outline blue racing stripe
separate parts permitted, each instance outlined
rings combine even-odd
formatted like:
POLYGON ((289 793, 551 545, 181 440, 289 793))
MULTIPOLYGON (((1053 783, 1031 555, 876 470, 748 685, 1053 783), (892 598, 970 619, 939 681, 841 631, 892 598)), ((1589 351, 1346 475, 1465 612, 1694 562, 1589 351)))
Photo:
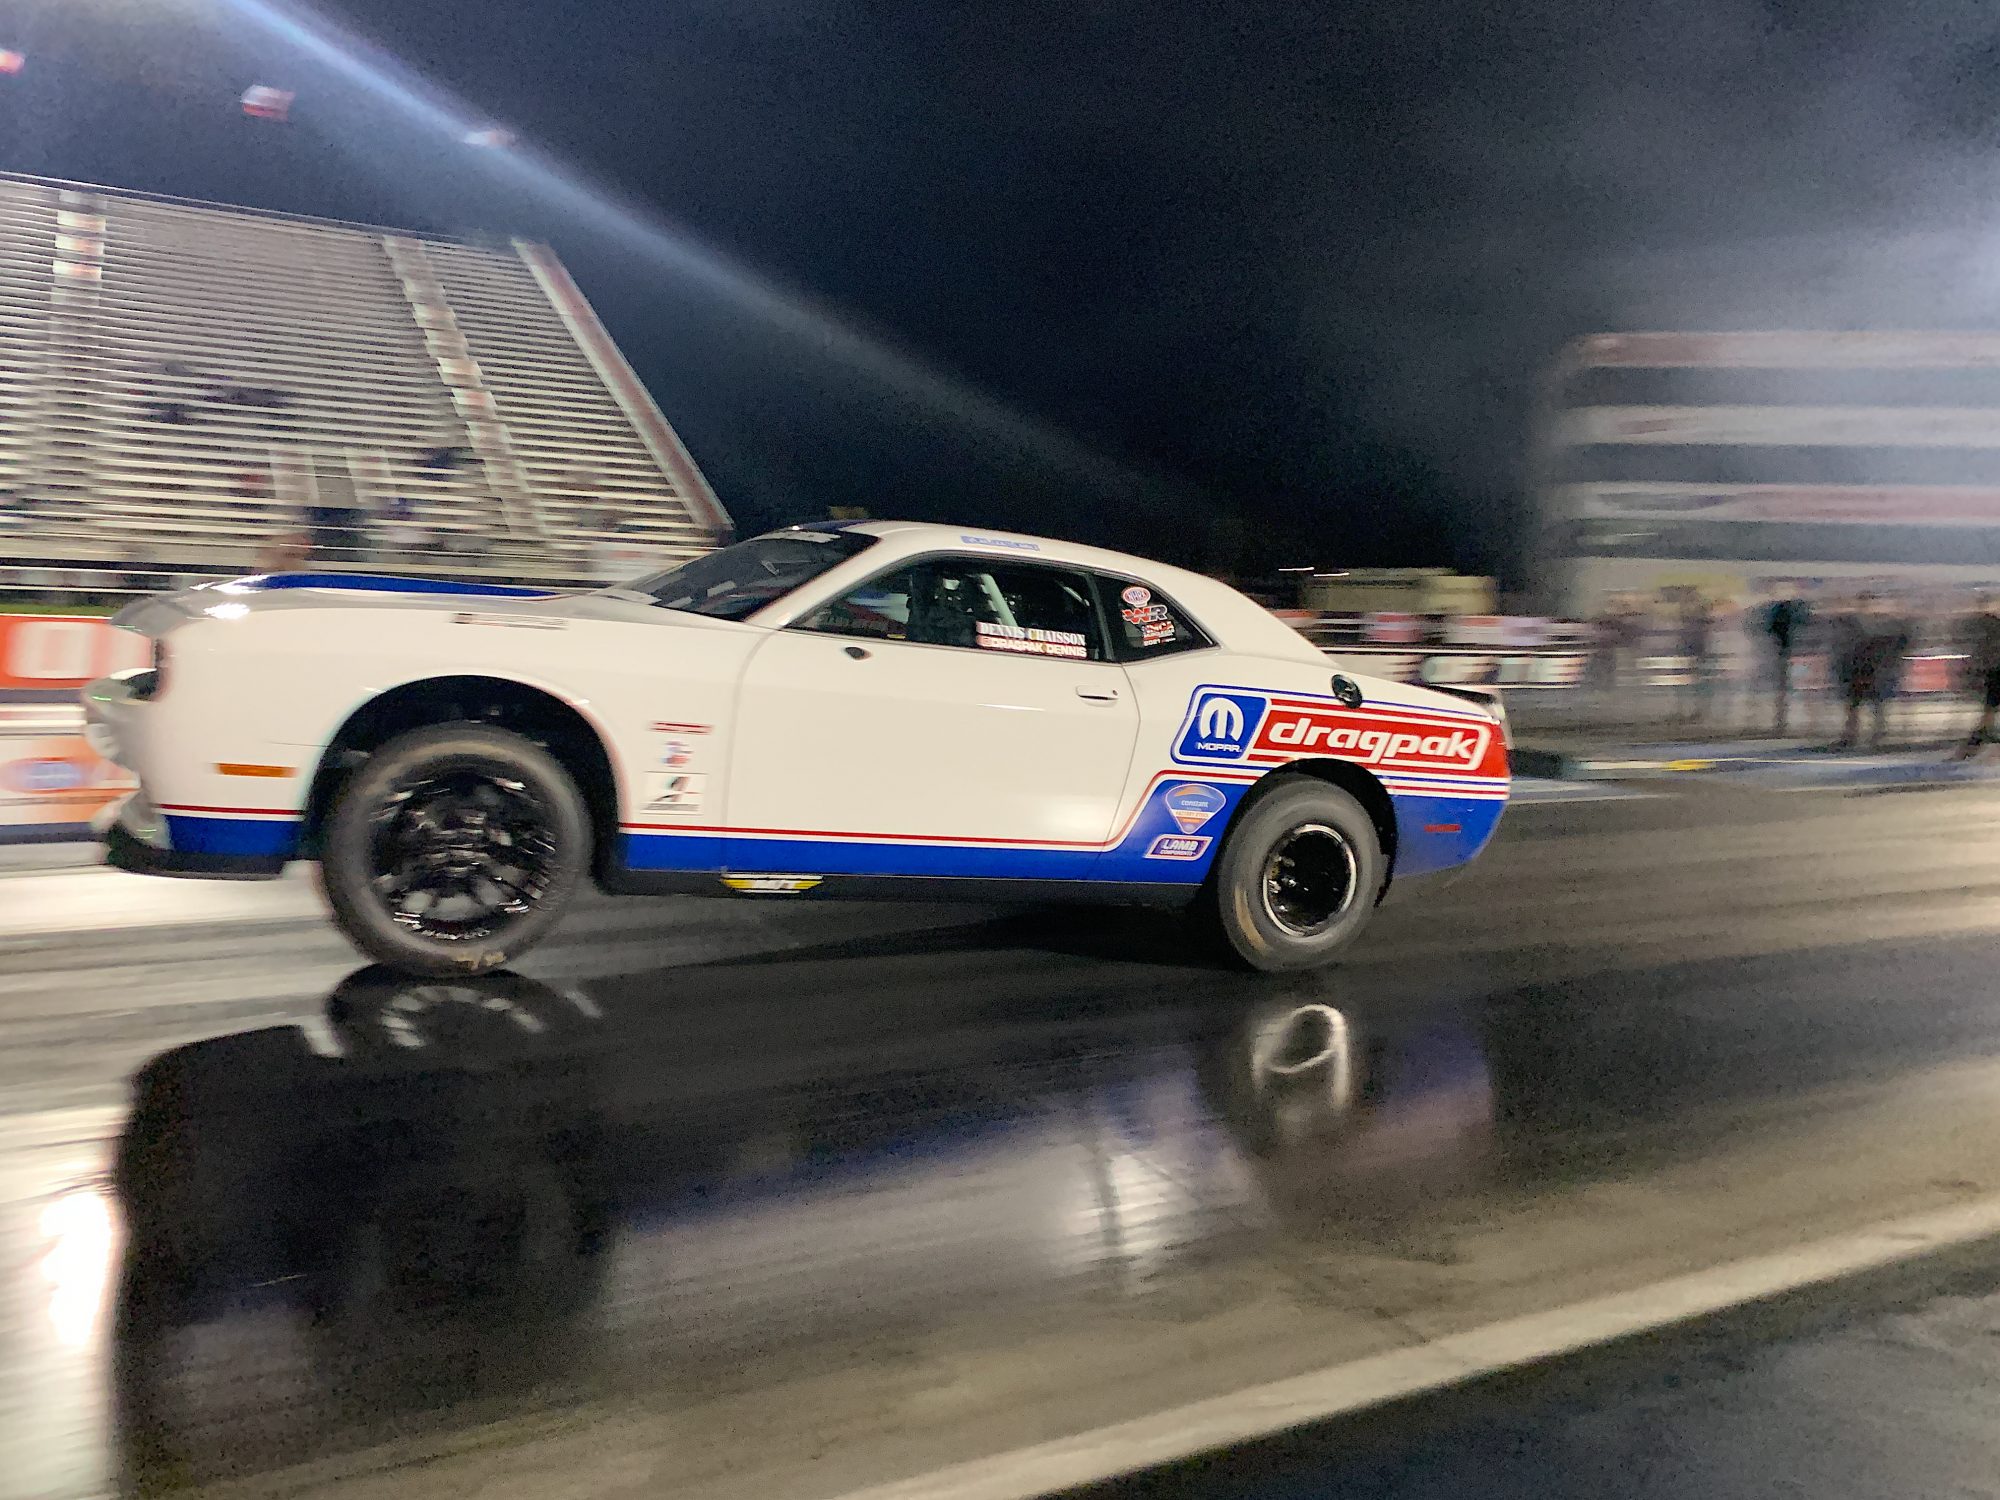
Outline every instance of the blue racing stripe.
POLYGON ((720 872, 723 867, 722 837, 709 835, 683 835, 637 832, 624 832, 621 837, 621 857, 626 869, 646 871, 699 872, 720 872))
POLYGON ((233 580, 229 586, 232 591, 276 591, 306 589, 328 589, 374 592, 533 599, 557 598, 556 591, 516 586, 385 575, 330 573, 278 573, 233 580))
MULTIPOLYGON (((1194 773, 1159 784, 1121 842, 1108 850, 849 839, 819 839, 781 835, 624 833, 623 856, 627 868, 638 870, 825 875, 1130 882, 1197 886, 1205 877, 1235 810, 1251 786, 1241 782, 1207 781, 1194 773)), ((1392 792, 1398 825, 1397 875, 1420 875, 1451 868, 1473 859, 1491 838, 1506 804, 1501 799, 1392 792)))
POLYGON ((267 858, 290 858, 296 853, 300 821, 288 818, 259 819, 215 817, 175 813, 165 814, 171 848, 182 853, 267 858))

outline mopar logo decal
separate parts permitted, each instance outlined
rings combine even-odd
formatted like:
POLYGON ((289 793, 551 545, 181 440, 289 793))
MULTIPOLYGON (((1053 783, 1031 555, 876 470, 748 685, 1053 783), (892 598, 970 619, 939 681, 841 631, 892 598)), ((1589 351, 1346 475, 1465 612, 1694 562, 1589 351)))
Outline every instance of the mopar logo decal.
POLYGON ((1265 716, 1268 700, 1261 694, 1205 688, 1196 693, 1186 723, 1175 746, 1175 755, 1180 760, 1226 762, 1240 760, 1265 716))

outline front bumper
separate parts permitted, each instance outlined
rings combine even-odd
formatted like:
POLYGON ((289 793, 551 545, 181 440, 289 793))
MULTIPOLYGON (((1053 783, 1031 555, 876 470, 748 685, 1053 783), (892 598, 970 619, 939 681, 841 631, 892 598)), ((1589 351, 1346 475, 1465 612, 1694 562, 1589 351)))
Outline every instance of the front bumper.
POLYGON ((107 865, 134 873, 210 879, 260 880, 277 878, 287 861, 281 856, 212 853, 173 849, 164 823, 141 792, 137 792, 112 808, 100 827, 107 865))

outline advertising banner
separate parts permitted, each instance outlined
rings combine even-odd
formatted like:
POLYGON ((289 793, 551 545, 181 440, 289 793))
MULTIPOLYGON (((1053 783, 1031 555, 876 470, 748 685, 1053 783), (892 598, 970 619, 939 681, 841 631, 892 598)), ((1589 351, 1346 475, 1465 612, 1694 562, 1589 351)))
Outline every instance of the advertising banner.
POLYGON ((88 838, 91 818, 134 787, 133 779, 121 768, 97 756, 80 734, 0 735, 0 842, 29 839, 88 838))
POLYGON ((1327 653, 1337 660, 1350 663, 1356 672, 1417 684, 1553 689, 1578 687, 1584 681, 1589 657, 1582 651, 1490 651, 1441 649, 1414 651, 1365 646, 1342 646, 1327 653))
POLYGON ((152 646, 143 636, 114 628, 107 618, 84 616, 0 615, 0 694, 67 694, 110 672, 149 664, 152 646))
POLYGON ((1689 333, 1653 332, 1592 335, 1576 347, 1576 362, 1585 367, 1819 369, 1965 369, 2000 368, 2000 334, 1978 332, 1844 331, 1756 331, 1689 333))
POLYGON ((1559 493, 1563 513, 1579 516, 1668 521, 1750 521, 1989 527, 2000 526, 2000 488, 1988 486, 1907 486, 1659 483, 1595 483, 1563 486, 1559 493))
POLYGON ((101 616, 0 616, 0 698, 17 704, 0 714, 0 842, 90 837, 90 821, 98 812, 134 787, 128 773, 97 755, 82 736, 82 714, 74 696, 87 683, 110 672, 149 663, 151 643, 133 633, 117 630, 101 616))
POLYGON ((1935 408, 1864 406, 1823 407, 1776 405, 1735 406, 1584 406, 1571 409, 1561 416, 1559 436, 1564 444, 1603 445, 1723 445, 1989 449, 2000 446, 2000 429, 1990 408, 1935 408))

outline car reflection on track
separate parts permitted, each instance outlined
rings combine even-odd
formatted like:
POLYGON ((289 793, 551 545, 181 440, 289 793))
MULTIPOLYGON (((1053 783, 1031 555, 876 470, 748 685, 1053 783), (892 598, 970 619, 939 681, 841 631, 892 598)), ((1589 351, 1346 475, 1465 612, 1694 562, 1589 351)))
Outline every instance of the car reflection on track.
MULTIPOLYGON (((822 1035, 721 1030, 705 1045, 648 984, 565 993, 514 974, 425 982, 370 969, 350 977, 330 996, 324 1025, 242 1031, 170 1050, 141 1069, 113 1177, 129 1231, 119 1292, 114 1363, 126 1457, 141 1477, 198 1480, 352 1446, 581 1380, 635 1303, 685 1299, 730 1329, 707 1340, 739 1353, 760 1338, 819 1337, 831 1306, 879 1320, 902 1299, 1056 1295, 1064 1276, 1101 1276, 1108 1262, 1157 1273, 1185 1248, 1259 1218, 1376 1221, 1419 1180, 1458 1181, 1482 1164, 1490 1100, 1477 1039, 1458 1012, 1385 1026, 1330 1001, 1332 979, 1242 981, 1229 1003, 1162 1020, 1155 995, 1120 996, 1080 1031, 1074 999, 1042 1018, 1032 1006, 904 1056, 822 1035)), ((679 1358, 704 1341, 699 1317, 675 1314, 679 1358)))

